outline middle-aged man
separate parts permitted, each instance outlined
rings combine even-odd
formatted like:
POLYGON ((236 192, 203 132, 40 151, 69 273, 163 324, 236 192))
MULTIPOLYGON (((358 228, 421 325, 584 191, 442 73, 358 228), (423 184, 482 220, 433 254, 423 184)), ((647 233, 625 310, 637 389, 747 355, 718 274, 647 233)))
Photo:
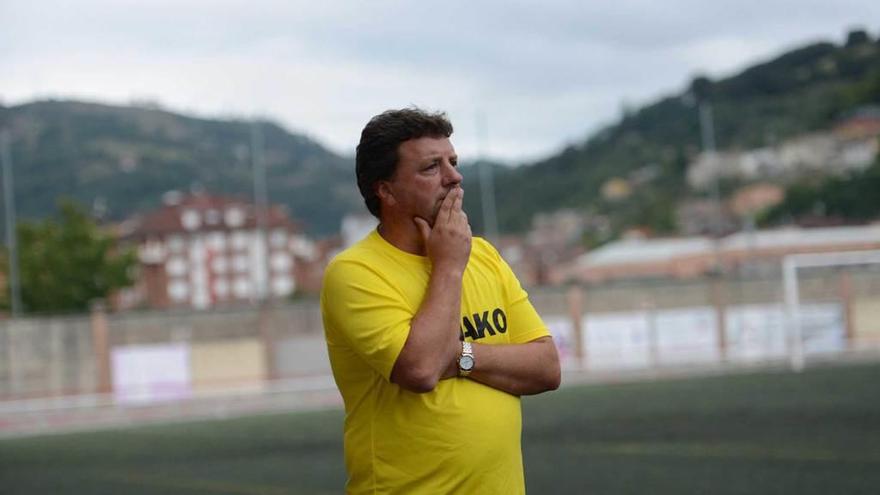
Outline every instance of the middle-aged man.
POLYGON ((369 210, 380 222, 376 230, 334 258, 326 270, 321 298, 325 334, 334 377, 344 399, 346 415, 344 439, 348 494, 517 494, 525 492, 520 440, 522 427, 520 396, 556 389, 560 382, 560 367, 554 342, 511 269, 487 241, 473 237, 462 204, 462 177, 457 168, 457 156, 449 138, 453 129, 445 114, 412 108, 387 111, 372 118, 363 130, 356 157, 357 184, 369 210))

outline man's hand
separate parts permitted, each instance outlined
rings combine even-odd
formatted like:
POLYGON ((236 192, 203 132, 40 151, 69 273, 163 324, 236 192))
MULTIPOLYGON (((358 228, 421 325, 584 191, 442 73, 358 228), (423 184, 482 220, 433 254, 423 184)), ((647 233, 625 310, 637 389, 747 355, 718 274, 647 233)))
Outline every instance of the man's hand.
POLYGON ((460 337, 460 313, 462 290, 462 278, 470 256, 472 235, 466 216, 462 209, 463 190, 456 186, 446 196, 442 202, 432 227, 424 218, 414 218, 432 266, 427 292, 418 311, 413 317, 408 338, 396 361, 391 374, 391 381, 410 391, 425 392, 433 390, 439 380, 457 375, 457 357, 461 350, 460 337))
POLYGON ((460 186, 455 186, 446 196, 442 202, 432 228, 422 217, 415 217, 414 221, 419 229, 428 257, 431 261, 433 270, 450 270, 454 273, 463 274, 468 261, 471 249, 472 234, 466 213, 462 210, 463 190, 460 186))

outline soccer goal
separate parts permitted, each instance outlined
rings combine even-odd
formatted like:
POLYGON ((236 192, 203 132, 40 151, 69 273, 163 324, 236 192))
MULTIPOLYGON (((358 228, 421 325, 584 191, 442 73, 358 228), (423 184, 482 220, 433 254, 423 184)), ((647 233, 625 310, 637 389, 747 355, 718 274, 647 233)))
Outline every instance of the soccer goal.
POLYGON ((850 350, 856 341, 872 342, 880 336, 880 254, 880 250, 787 255, 783 260, 783 275, 788 353, 792 369, 799 371, 803 369, 807 356, 818 353, 850 350))

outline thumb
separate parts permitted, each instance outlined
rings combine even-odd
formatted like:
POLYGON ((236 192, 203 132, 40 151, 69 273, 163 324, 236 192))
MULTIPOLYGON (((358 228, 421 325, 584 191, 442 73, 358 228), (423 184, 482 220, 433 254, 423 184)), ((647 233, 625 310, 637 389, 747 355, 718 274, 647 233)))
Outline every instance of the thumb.
POLYGON ((424 242, 427 243, 429 237, 431 233, 431 229, 427 221, 420 217, 414 217, 413 219, 421 235, 424 242))

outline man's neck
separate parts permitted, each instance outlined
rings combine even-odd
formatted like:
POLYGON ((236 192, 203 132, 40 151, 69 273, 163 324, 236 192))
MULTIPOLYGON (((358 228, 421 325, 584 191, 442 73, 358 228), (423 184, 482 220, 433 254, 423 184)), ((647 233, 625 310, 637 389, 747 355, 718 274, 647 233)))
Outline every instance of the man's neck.
POLYGON ((402 251, 419 256, 426 256, 426 252, 423 240, 416 224, 410 219, 410 225, 391 219, 383 218, 377 228, 379 234, 389 243, 402 251))

